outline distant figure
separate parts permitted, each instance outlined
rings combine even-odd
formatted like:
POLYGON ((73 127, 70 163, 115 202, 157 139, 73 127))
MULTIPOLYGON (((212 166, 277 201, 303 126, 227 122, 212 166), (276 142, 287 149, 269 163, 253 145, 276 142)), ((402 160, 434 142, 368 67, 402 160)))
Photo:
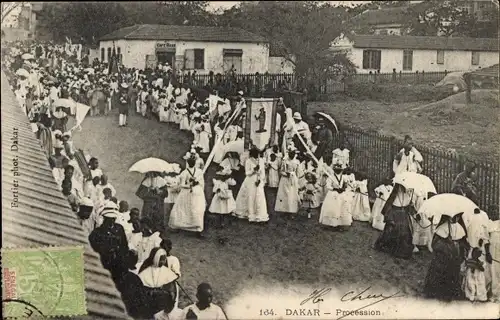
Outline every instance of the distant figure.
POLYGON ((255 116, 255 119, 259 121, 259 129, 255 132, 258 133, 263 133, 268 131, 265 129, 266 117, 266 113, 265 108, 261 107, 259 115, 255 116))

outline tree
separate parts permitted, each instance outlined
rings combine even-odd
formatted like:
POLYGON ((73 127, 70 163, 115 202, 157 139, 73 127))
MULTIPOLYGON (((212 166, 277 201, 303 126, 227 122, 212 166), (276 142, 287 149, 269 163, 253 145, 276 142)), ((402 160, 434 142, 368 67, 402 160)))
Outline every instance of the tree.
POLYGON ((296 1, 292 2, 272 1, 261 1, 257 3, 243 3, 224 12, 218 19, 218 25, 236 27, 261 35, 269 41, 273 51, 292 63, 297 73, 303 76, 311 75, 325 69, 325 64, 329 57, 327 53, 331 42, 343 32, 342 24, 347 18, 347 7, 334 7, 329 4, 316 1, 296 1))
POLYGON ((408 8, 409 18, 406 26, 411 35, 432 36, 438 35, 449 36, 496 37, 498 33, 498 10, 491 10, 489 20, 482 22, 478 21, 478 17, 463 5, 463 1, 457 0, 441 1, 443 0, 430 0, 408 8))
POLYGON ((23 7, 25 4, 25 2, 8 2, 4 1, 2 2, 1 3, 1 22, 3 23, 4 21, 14 10, 15 9, 23 7))

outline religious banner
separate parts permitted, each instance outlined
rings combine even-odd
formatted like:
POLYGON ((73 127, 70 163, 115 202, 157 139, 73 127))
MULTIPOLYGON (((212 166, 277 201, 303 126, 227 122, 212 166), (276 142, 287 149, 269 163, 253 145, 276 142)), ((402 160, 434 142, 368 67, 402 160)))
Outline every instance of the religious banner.
POLYGON ((278 99, 272 98, 251 98, 246 101, 246 121, 244 131, 245 129, 245 149, 249 149, 253 145, 262 151, 269 147, 274 139, 276 124, 276 111, 278 99))

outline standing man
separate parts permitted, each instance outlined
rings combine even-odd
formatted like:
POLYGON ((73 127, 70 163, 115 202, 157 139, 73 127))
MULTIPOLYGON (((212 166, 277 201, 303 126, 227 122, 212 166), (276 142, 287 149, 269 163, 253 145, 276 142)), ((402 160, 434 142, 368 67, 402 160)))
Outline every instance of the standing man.
POLYGON ((122 127, 127 125, 127 121, 128 111, 130 103, 130 99, 128 93, 128 86, 126 83, 122 83, 118 101, 119 113, 119 127, 122 127))

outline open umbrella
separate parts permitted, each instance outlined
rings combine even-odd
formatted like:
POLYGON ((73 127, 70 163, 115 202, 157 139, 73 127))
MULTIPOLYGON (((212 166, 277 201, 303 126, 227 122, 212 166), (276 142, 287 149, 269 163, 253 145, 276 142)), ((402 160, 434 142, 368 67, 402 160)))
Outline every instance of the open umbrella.
POLYGON ((458 214, 463 212, 465 216, 471 215, 478 206, 473 202, 469 199, 463 196, 455 194, 449 193, 435 195, 427 200, 425 200, 420 208, 419 213, 426 216, 427 218, 434 217, 433 221, 436 225, 440 220, 442 215, 444 215, 452 217, 458 214))
POLYGON ((139 161, 134 164, 129 168, 129 172, 137 172, 141 173, 154 172, 164 172, 168 173, 173 172, 177 172, 178 168, 178 164, 171 164, 164 160, 157 158, 147 158, 139 161))
POLYGON ((24 77, 26 77, 26 78, 30 76, 30 73, 26 70, 22 68, 21 68, 16 71, 16 75, 24 77))
POLYGON ((26 53, 22 55, 21 58, 25 60, 28 60, 35 59, 35 58, 32 54, 28 53, 26 53))
POLYGON ((229 152, 235 152, 240 154, 244 152, 244 140, 240 139, 235 141, 229 142, 228 143, 224 145, 224 152, 225 154, 229 152))
POLYGON ((403 186, 407 189, 411 189, 414 193, 418 195, 425 196, 429 193, 437 193, 436 189, 431 179, 424 175, 418 173, 412 172, 402 172, 404 173, 397 174, 394 178, 394 183, 397 183, 403 186))
POLYGON ((334 127, 338 134, 339 131, 336 123, 334 119, 329 115, 325 113, 321 112, 317 112, 316 114, 324 118, 330 122, 334 127))

